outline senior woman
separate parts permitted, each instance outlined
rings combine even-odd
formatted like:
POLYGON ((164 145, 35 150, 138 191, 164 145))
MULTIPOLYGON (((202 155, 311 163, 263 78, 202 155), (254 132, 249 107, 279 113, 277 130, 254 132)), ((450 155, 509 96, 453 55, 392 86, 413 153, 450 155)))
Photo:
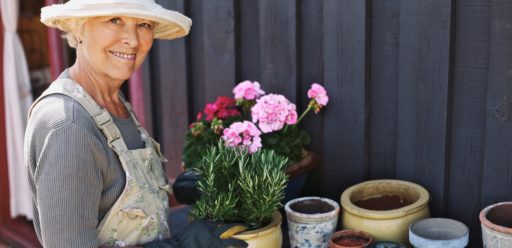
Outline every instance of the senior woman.
POLYGON ((245 246, 244 242, 238 240, 220 239, 219 234, 230 226, 220 227, 204 220, 192 222, 187 228, 171 237, 167 222, 168 198, 167 194, 170 190, 162 166, 165 159, 159 150, 159 146, 140 125, 129 104, 120 93, 121 86, 143 62, 155 39, 174 39, 188 35, 192 20, 182 14, 166 9, 151 0, 71 0, 66 3, 49 6, 42 8, 41 21, 48 26, 57 28, 65 32, 68 44, 76 49, 76 61, 70 68, 66 69, 34 103, 30 111, 25 140, 25 160, 33 193, 35 230, 43 247, 145 246, 150 247, 223 247, 228 245, 245 246))

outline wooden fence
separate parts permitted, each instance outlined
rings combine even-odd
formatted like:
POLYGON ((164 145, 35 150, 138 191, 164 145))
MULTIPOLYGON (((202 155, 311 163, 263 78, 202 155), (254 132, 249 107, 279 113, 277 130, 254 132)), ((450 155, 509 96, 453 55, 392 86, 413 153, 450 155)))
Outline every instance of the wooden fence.
POLYGON ((512 199, 512 3, 508 0, 214 0, 161 0, 160 4, 187 14, 194 20, 189 38, 173 41, 156 42, 145 67, 147 83, 145 93, 150 102, 145 113, 150 128, 161 143, 170 162, 168 168, 171 175, 178 171, 185 130, 206 102, 213 102, 219 94, 231 96, 234 84, 247 79, 259 81, 266 92, 282 93, 302 109, 307 103, 306 92, 312 82, 322 83, 330 94, 330 103, 320 116, 310 116, 302 123, 312 136, 311 149, 321 153, 324 159, 324 165, 312 174, 304 193, 325 196, 337 200, 344 189, 365 180, 381 178, 394 178, 412 181, 424 186, 431 194, 433 215, 457 219, 470 226, 472 247, 481 247, 478 213, 485 205, 512 199))

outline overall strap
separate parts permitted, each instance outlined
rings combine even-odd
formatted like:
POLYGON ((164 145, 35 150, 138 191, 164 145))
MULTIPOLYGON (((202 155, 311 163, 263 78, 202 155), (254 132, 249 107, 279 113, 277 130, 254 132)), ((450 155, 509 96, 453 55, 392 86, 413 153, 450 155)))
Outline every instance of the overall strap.
POLYGON ((42 99, 47 96, 53 94, 64 94, 76 100, 89 114, 94 120, 97 126, 103 133, 107 139, 108 146, 116 152, 120 156, 128 150, 126 145, 119 130, 115 124, 109 112, 97 104, 87 93, 82 87, 70 79, 63 78, 59 78, 51 84, 49 88, 33 103, 29 111, 29 119, 35 105, 42 99))

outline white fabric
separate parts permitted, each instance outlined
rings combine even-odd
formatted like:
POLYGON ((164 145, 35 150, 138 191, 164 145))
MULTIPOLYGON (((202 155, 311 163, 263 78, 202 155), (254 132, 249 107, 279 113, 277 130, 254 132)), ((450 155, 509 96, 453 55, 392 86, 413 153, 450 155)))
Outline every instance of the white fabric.
POLYGON ((177 12, 170 10, 164 8, 153 0, 71 0, 63 4, 56 4, 41 8, 41 22, 50 27, 55 27, 67 32, 71 29, 69 23, 69 19, 80 17, 105 16, 128 16, 152 21, 156 23, 154 30, 154 39, 174 39, 182 37, 188 34, 192 23, 191 19, 177 12))
POLYGON ((24 130, 26 126, 28 110, 32 102, 30 81, 27 63, 21 42, 16 32, 17 28, 19 5, 19 0, 1 0, 0 8, 4 30, 4 56, 3 60, 4 66, 4 91, 6 131, 6 142, 7 148, 10 195, 10 208, 12 217, 23 215, 30 219, 33 218, 31 193, 26 170, 24 166, 23 151, 24 130))

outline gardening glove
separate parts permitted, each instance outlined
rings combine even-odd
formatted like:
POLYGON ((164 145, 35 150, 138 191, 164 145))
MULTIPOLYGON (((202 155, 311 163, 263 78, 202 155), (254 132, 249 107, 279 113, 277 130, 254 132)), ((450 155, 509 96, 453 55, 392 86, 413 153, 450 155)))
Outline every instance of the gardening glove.
POLYGON ((190 248, 207 247, 214 248, 237 247, 248 247, 247 243, 241 240, 230 238, 234 235, 247 229, 247 227, 237 224, 219 224, 203 219, 192 221, 185 229, 172 236, 172 238, 168 240, 151 242, 143 246, 145 248, 190 248))
POLYGON ((186 204, 190 205, 196 202, 200 197, 200 193, 197 187, 197 183, 200 179, 200 175, 198 171, 194 170, 186 170, 186 171, 178 175, 173 185, 173 191, 176 199, 179 203, 186 204))

